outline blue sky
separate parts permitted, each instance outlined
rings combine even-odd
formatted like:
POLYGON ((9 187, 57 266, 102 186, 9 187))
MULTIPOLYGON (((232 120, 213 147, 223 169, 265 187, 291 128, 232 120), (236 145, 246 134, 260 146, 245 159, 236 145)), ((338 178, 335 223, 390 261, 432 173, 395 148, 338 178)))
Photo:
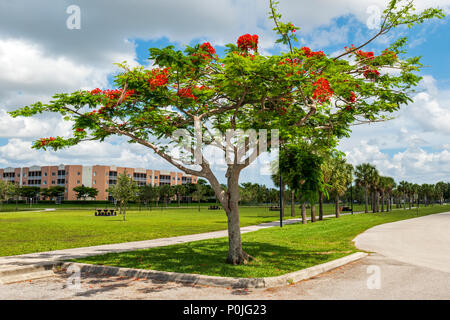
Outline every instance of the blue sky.
MULTIPOLYGON (((44 152, 30 149, 31 142, 39 137, 69 134, 70 126, 55 115, 45 114, 36 119, 11 119, 5 112, 39 100, 47 101, 55 92, 68 92, 80 89, 106 88, 112 86, 112 76, 117 70, 112 63, 126 60, 131 64, 148 65, 148 48, 173 45, 178 48, 209 40, 222 55, 226 43, 235 42, 240 35, 247 33, 260 35, 261 53, 275 54, 284 49, 273 45, 275 38, 272 22, 267 19, 268 0, 175 0, 133 1, 132 6, 125 2, 101 0, 58 1, 44 0, 30 1, 20 0, 12 2, 0 0, 0 167, 68 163, 113 164, 166 169, 172 167, 144 148, 127 144, 123 139, 110 139, 103 144, 89 143, 58 152, 44 152), (67 7, 75 2, 81 9, 81 30, 70 30, 66 28, 67 7)), ((355 165, 364 162, 375 163, 383 175, 392 175, 397 181, 405 179, 420 183, 442 180, 450 181, 450 125, 450 64, 447 56, 450 48, 449 18, 410 29, 402 29, 372 44, 367 48, 379 53, 396 37, 406 35, 410 40, 407 56, 423 56, 422 63, 427 66, 420 73, 424 77, 411 103, 395 114, 395 119, 386 123, 356 127, 351 137, 341 142, 340 149, 347 153, 348 160, 355 165)), ((333 56, 351 43, 357 45, 376 31, 368 28, 368 22, 371 16, 370 8, 382 9, 386 0, 350 0, 334 1, 280 0, 280 10, 286 19, 301 27, 298 36, 300 40, 299 46, 309 46, 333 56)), ((242 180, 271 184, 269 176, 261 176, 257 168, 243 171, 242 180)), ((420 10, 429 5, 439 5, 448 13, 450 6, 450 0, 416 1, 420 10)))

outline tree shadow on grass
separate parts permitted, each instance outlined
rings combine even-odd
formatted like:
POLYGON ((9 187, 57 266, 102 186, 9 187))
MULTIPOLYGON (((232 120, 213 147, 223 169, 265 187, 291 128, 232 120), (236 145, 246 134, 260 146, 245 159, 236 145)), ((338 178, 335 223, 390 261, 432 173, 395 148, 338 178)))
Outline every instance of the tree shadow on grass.
POLYGON ((345 255, 341 252, 319 252, 312 250, 297 249, 290 246, 276 245, 269 243, 253 241, 244 243, 244 250, 256 259, 245 265, 233 266, 225 262, 228 248, 228 243, 226 239, 212 241, 203 241, 137 251, 102 255, 80 259, 84 263, 90 263, 107 265, 119 267, 143 269, 218 276, 247 278, 254 277, 264 277, 277 276, 326 262, 345 255))

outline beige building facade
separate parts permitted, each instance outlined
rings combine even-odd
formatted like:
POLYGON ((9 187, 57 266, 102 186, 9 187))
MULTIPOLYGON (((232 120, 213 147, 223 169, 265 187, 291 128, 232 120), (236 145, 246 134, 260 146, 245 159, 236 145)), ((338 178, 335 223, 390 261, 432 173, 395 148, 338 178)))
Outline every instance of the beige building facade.
POLYGON ((197 177, 178 172, 174 172, 165 170, 153 170, 141 168, 134 168, 111 166, 95 165, 91 166, 73 165, 62 165, 56 166, 35 166, 19 168, 10 168, 0 169, 0 179, 6 180, 14 183, 20 186, 33 186, 43 188, 48 188, 54 186, 65 186, 65 191, 64 200, 76 200, 76 194, 73 190, 74 187, 82 185, 95 188, 99 191, 96 200, 109 200, 109 193, 106 191, 110 186, 115 184, 119 175, 125 173, 141 186, 146 185, 158 186, 163 185, 178 185, 190 183, 197 183, 197 177))

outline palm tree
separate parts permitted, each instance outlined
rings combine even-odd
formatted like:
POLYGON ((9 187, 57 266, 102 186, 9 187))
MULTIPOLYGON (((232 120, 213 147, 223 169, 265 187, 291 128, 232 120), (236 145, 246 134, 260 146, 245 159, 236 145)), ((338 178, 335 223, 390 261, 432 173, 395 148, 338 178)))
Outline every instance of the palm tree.
POLYGON ((181 197, 185 194, 186 190, 185 186, 181 184, 182 185, 178 185, 172 186, 173 190, 173 191, 176 195, 178 204, 178 207, 180 207, 181 197))
POLYGON ((392 202, 393 190, 394 189, 396 185, 395 180, 391 177, 384 177, 384 181, 385 191, 387 193, 388 197, 387 206, 386 211, 391 211, 392 209, 391 204, 392 206, 392 202))
POLYGON ((365 204, 365 213, 368 213, 368 193, 371 181, 371 175, 372 171, 377 169, 375 167, 368 163, 363 163, 363 164, 356 166, 355 177, 356 175, 356 184, 364 188, 365 204))
POLYGON ((387 181, 388 177, 381 176, 379 179, 379 190, 381 194, 381 212, 384 212, 385 195, 387 187, 387 181))
POLYGON ((420 186, 417 184, 412 184, 411 188, 413 196, 413 200, 416 199, 418 200, 416 200, 417 204, 416 202, 417 207, 419 207, 419 196, 420 186))
POLYGON ((340 201, 340 197, 345 194, 349 185, 352 183, 353 177, 353 167, 351 164, 347 164, 345 159, 342 159, 337 157, 333 157, 328 160, 328 165, 326 166, 331 172, 327 185, 327 189, 334 194, 335 198, 335 212, 336 218, 340 218, 340 206, 339 208, 340 201))
POLYGON ((447 192, 448 184, 445 183, 441 181, 437 183, 436 182, 435 188, 436 186, 436 192, 439 199, 440 205, 443 205, 444 199, 444 194, 447 192))
POLYGON ((370 189, 372 193, 372 212, 374 213, 379 212, 379 182, 380 176, 376 167, 372 166, 372 167, 369 172, 369 177, 370 189))
POLYGON ((398 190, 400 193, 402 197, 403 205, 405 211, 406 209, 406 196, 408 192, 408 182, 406 181, 400 181, 398 188, 398 190))

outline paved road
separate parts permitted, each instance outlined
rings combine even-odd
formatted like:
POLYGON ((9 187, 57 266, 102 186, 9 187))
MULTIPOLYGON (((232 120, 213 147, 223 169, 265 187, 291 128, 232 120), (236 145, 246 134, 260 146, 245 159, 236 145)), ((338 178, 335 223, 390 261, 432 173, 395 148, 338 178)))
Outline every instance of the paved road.
POLYGON ((240 290, 157 282, 153 281, 112 277, 104 277, 82 274, 81 289, 67 287, 68 274, 60 273, 53 277, 44 279, 7 285, 0 285, 0 299, 446 299, 450 299, 450 271, 440 269, 448 261, 450 244, 448 236, 450 232, 450 214, 446 213, 392 223, 372 228, 356 239, 357 245, 375 245, 388 241, 388 246, 381 246, 382 253, 375 253, 363 259, 308 280, 291 285, 277 288, 240 290), (408 244, 400 244, 405 240, 408 244), (380 282, 376 282, 378 274, 380 282))
POLYGON ((429 268, 446 272, 450 272, 450 213, 443 213, 382 225, 373 228, 362 234, 355 239, 355 244, 359 249, 372 252, 376 252, 386 257, 392 258, 410 264, 429 268))

